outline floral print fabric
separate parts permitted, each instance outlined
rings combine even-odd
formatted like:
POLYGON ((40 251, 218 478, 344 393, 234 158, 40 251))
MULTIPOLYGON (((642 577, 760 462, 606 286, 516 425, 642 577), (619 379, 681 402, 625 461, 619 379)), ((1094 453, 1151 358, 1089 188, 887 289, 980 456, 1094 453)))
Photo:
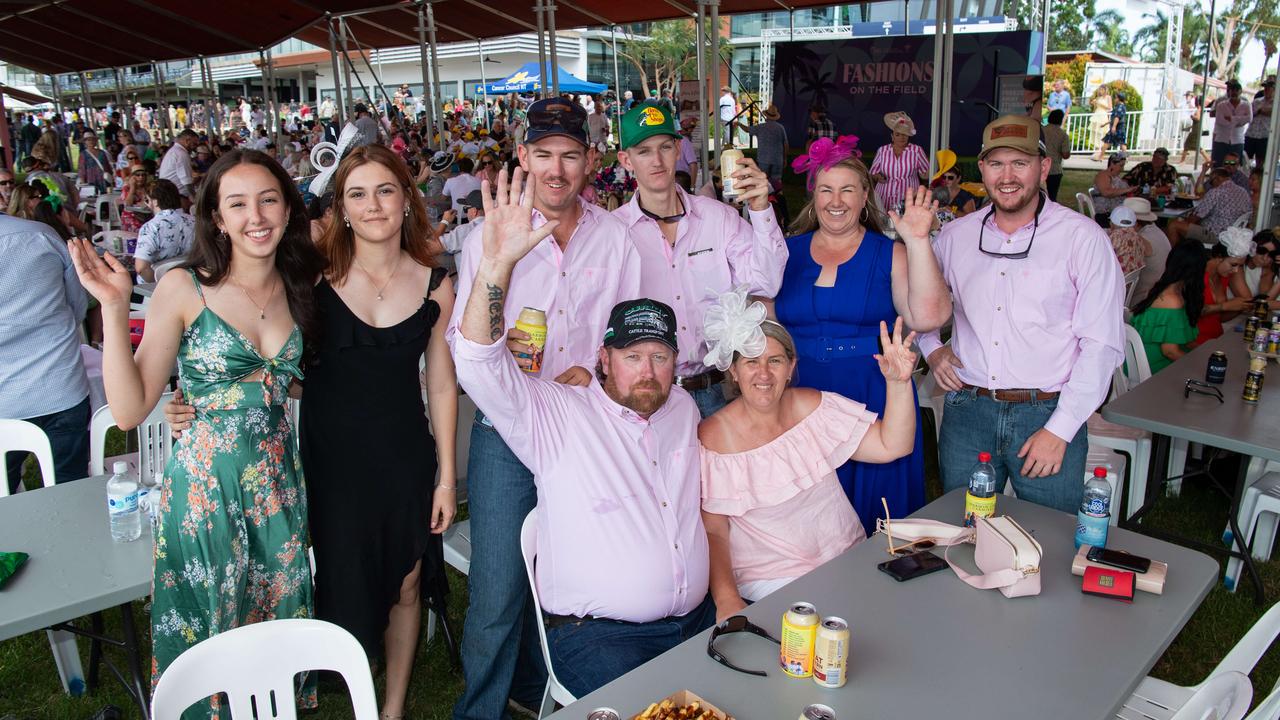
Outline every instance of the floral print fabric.
MULTIPOLYGON (((306 506, 302 472, 286 407, 288 384, 300 374, 297 364, 302 354, 301 334, 296 327, 277 357, 265 359, 247 339, 206 307, 183 335, 179 355, 179 375, 189 402, 196 407, 196 420, 175 444, 164 474, 155 549, 152 616, 153 650, 152 685, 180 653, 212 635, 249 623, 275 619, 313 617, 312 580, 307 554, 306 506)), ((217 697, 187 709, 183 719, 230 717, 217 697)), ((298 686, 298 708, 316 707, 315 674, 307 674, 298 686)))

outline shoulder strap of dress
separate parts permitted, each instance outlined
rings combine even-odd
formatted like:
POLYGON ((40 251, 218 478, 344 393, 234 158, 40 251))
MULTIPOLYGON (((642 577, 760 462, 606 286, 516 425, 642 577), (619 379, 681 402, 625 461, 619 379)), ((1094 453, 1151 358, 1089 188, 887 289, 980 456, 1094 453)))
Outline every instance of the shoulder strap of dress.
POLYGON ((431 270, 428 292, 428 296, 438 288, 447 274, 447 269, 442 267, 436 267, 431 270))
POLYGON ((203 306, 207 307, 207 303, 203 293, 201 284, 196 273, 195 269, 187 268, 192 278, 195 288, 203 306))

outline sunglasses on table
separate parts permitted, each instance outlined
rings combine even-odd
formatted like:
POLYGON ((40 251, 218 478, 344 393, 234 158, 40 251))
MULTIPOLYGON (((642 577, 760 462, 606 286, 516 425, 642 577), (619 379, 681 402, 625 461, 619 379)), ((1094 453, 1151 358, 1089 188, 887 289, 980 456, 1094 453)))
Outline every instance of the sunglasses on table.
POLYGON ((751 622, 744 615, 735 615, 724 620, 713 628, 709 637, 707 648, 707 653, 712 659, 730 669, 747 674, 764 677, 768 674, 763 671, 745 669, 731 663, 714 645, 716 639, 723 635, 743 632, 747 632, 757 635, 780 645, 780 641, 771 636, 767 631, 751 622))
POLYGON ((1184 388, 1184 399, 1187 399, 1191 393, 1197 393, 1214 397, 1221 403, 1225 402, 1221 391, 1217 386, 1201 381, 1193 379, 1187 379, 1184 388))

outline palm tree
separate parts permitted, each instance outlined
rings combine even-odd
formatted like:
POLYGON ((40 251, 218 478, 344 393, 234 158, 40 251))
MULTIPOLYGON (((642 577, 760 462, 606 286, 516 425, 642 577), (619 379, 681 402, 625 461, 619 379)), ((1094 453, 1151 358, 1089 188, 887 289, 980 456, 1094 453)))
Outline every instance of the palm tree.
POLYGON ((1090 23, 1091 27, 1091 36, 1100 50, 1127 57, 1133 55, 1133 45, 1128 32, 1124 27, 1125 19, 1117 10, 1107 10, 1095 14, 1090 23))
POLYGON ((1169 19, 1162 10, 1157 9, 1154 13, 1144 13, 1142 18, 1151 20, 1151 23, 1134 32, 1133 41, 1134 48, 1140 52, 1141 59, 1147 62, 1163 62, 1165 52, 1165 45, 1169 30, 1169 19))

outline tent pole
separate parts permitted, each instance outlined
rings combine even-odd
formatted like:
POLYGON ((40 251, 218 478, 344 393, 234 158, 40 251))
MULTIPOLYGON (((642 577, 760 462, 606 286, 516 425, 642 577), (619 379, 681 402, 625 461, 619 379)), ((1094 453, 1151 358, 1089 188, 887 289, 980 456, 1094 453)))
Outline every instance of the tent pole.
POLYGON ((543 0, 535 0, 534 10, 536 18, 537 27, 539 70, 538 90, 537 97, 542 98, 547 96, 547 85, 546 81, 547 69, 547 60, 544 34, 545 30, 543 8, 543 0))
POLYGON ((420 67, 423 87, 422 92, 427 115, 427 125, 428 129, 426 141, 427 147, 433 150, 439 150, 438 145, 435 141, 436 126, 435 113, 435 96, 430 77, 430 69, 428 63, 428 51, 425 33, 426 33, 425 17, 423 2, 419 1, 417 9, 418 25, 416 29, 419 37, 420 67))
MULTIPOLYGON (((707 58, 707 73, 712 79, 711 93, 718 92, 720 73, 720 45, 719 0, 706 0, 706 4, 710 9, 710 52, 707 58)), ((715 158, 718 163, 722 148, 731 142, 731 133, 729 128, 722 127, 717 112, 715 123, 715 158)))
POLYGON ((155 116, 160 114, 160 121, 158 127, 159 140, 163 141, 165 137, 164 129, 167 122, 164 109, 163 96, 164 91, 163 86, 163 72, 158 62, 152 61, 153 73, 153 82, 156 108, 152 116, 154 120, 155 116))
POLYGON ((56 74, 49 75, 51 82, 51 86, 54 96, 53 98, 56 112, 60 115, 62 115, 63 111, 61 95, 60 89, 56 74))
MULTIPOLYGON (((426 8, 427 31, 429 47, 433 92, 437 93, 442 91, 439 74, 439 66, 438 46, 433 4, 429 1, 426 8)), ((443 127, 441 127, 441 147, 443 147, 443 127)), ((437 106, 437 110, 443 107, 443 101, 437 106)))
POLYGON ((942 148, 950 148, 951 128, 951 113, 948 109, 952 106, 953 87, 954 43, 955 19, 955 11, 954 0, 946 0, 946 16, 944 54, 944 66, 941 71, 935 67, 934 80, 938 83, 938 73, 942 72, 942 96, 940 106, 941 121, 940 126, 940 142, 942 148))
MULTIPOLYGON (((1202 129, 1204 122, 1204 113, 1208 111, 1206 107, 1210 73, 1210 66, 1213 35, 1216 21, 1216 0, 1211 0, 1210 12, 1208 25, 1210 37, 1206 44, 1204 65, 1202 73, 1202 90, 1199 102, 1201 117, 1200 125, 1202 129)), ((1193 168, 1199 163, 1200 154, 1202 150, 1203 128, 1200 133, 1196 139, 1196 154, 1193 158, 1192 164, 1193 168)))
POLYGON ((698 85, 698 102, 699 122, 703 128, 702 139, 699 150, 701 174, 705 180, 698 187, 711 179, 710 158, 707 141, 712 135, 713 129, 708 125, 717 123, 719 118, 713 118, 709 120, 707 102, 707 83, 704 33, 706 22, 706 11, 705 0, 697 0, 697 27, 696 58, 698 85))
POLYGON ((483 45, 481 40, 477 37, 476 41, 480 59, 482 101, 484 105, 485 126, 487 130, 491 130, 491 113, 488 105, 487 90, 487 77, 485 67, 485 62, 483 45))
POLYGON ((343 66, 344 80, 344 85, 348 91, 348 103, 353 108, 356 103, 361 102, 355 98, 354 86, 351 81, 351 62, 349 49, 348 28, 345 19, 338 19, 341 48, 344 60, 343 66))
POLYGON ((3 153, 0 153, 0 168, 11 170, 14 166, 16 162, 16 148, 12 147, 11 144, 7 111, 4 106, 4 99, 3 94, 0 94, 0 142, 4 147, 3 153))
MULTIPOLYGON (((933 39, 933 69, 930 123, 929 150, 929 164, 931 177, 938 169, 937 152, 941 149, 942 83, 944 46, 945 40, 942 25, 946 10, 946 0, 935 0, 935 25, 933 39)), ((886 213, 894 208, 882 208, 886 213)))
POLYGON ((123 71, 119 68, 113 68, 113 73, 116 83, 116 102, 121 114, 123 120, 127 120, 127 114, 124 109, 124 103, 125 95, 123 87, 123 79, 122 81, 123 71))
MULTIPOLYGON (((270 116, 271 112, 270 93, 268 62, 264 48, 259 48, 259 52, 261 79, 263 90, 264 117, 265 121, 266 129, 269 135, 271 134, 271 120, 270 116)), ((256 128, 250 128, 251 138, 256 128)))
POLYGON ((616 38, 616 33, 617 25, 615 24, 610 27, 611 35, 612 57, 614 74, 615 108, 614 116, 618 125, 618 136, 615 141, 620 142, 620 133, 622 112, 621 109, 621 94, 617 47, 616 38))
POLYGON ((560 96, 558 77, 558 71, 557 36, 555 14, 557 9, 554 0, 550 0, 544 4, 544 11, 547 19, 549 47, 550 47, 551 79, 552 95, 560 96))
POLYGON ((335 112, 337 116, 336 124, 341 125, 346 116, 343 93, 343 88, 340 77, 337 47, 336 35, 330 13, 326 13, 326 22, 328 30, 335 97, 335 112))
MULTIPOLYGON (((1280 132, 1280 114, 1273 110, 1270 122, 1270 136, 1273 140, 1268 143, 1263 168, 1262 187, 1255 227, 1255 233, 1271 226, 1272 211, 1274 203, 1274 183, 1276 178, 1277 150, 1280 149, 1280 144, 1274 140, 1280 132)), ((1280 68, 1276 74, 1280 77, 1280 68)), ((1262 75, 1265 76, 1265 67, 1262 75)))

